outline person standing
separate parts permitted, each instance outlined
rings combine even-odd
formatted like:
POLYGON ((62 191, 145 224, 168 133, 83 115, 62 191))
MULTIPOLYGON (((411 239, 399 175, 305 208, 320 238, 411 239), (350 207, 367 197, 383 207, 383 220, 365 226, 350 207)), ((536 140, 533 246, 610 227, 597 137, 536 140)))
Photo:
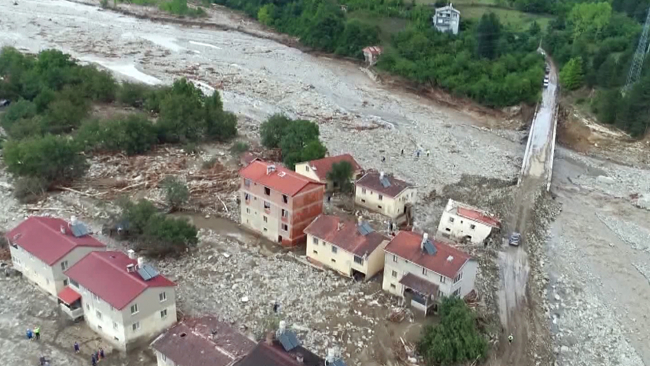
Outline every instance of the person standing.
POLYGON ((104 359, 105 357, 104 351, 102 347, 100 347, 99 351, 99 355, 100 359, 104 359))
POLYGON ((38 327, 35 327, 34 332, 35 337, 37 341, 40 340, 40 327, 36 326, 38 327))
POLYGON ((92 366, 97 366, 97 362, 94 352, 91 357, 91 362, 92 366))
POLYGON ((80 348, 78 343, 76 340, 74 343, 74 349, 75 353, 79 353, 80 352, 80 348))
POLYGON ((33 338, 33 334, 32 330, 28 328, 26 332, 27 339, 32 340, 33 338))
POLYGON ((427 157, 431 156, 430 155, 430 151, 431 150, 427 149, 426 154, 427 157))
POLYGON ((404 153, 404 149, 401 149, 401 154, 403 157, 404 153))

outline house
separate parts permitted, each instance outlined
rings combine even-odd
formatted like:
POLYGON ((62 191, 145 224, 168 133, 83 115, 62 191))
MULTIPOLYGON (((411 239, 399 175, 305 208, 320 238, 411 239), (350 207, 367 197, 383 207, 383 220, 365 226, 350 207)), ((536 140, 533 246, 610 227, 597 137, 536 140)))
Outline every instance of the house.
POLYGON ((22 273, 24 277, 38 285, 42 289, 54 297, 67 285, 67 278, 63 272, 90 252, 106 250, 106 246, 92 236, 86 225, 78 221, 74 216, 69 223, 60 218, 32 216, 22 222, 12 230, 5 234, 6 238, 10 245, 11 258, 15 269, 22 273))
POLYGON ((241 224, 247 228, 260 234, 272 241, 280 243, 284 246, 293 246, 305 241, 304 229, 323 211, 324 185, 281 166, 259 160, 255 160, 240 170, 240 192, 241 224))
POLYGON ((370 171, 357 181, 355 185, 355 203, 368 209, 382 214, 391 218, 395 219, 405 214, 409 206, 416 202, 416 188, 407 182, 395 178, 391 175, 387 175, 382 172, 370 171))
POLYGON ((383 250, 389 242, 389 238, 375 231, 359 217, 358 222, 344 220, 335 215, 321 215, 304 230, 307 235, 307 258, 312 262, 331 268, 348 277, 362 278, 369 279, 382 269, 384 264, 384 254, 383 250))
POLYGON ((256 343, 240 333, 229 325, 213 317, 190 318, 175 325, 152 342, 151 347, 157 356, 157 366, 229 366, 243 358, 255 347, 256 343))
POLYGON ((129 255, 116 251, 107 251, 103 252, 91 252, 66 271, 65 275, 69 277, 69 285, 59 295, 60 308, 72 318, 78 318, 80 308, 87 325, 119 349, 125 350, 134 343, 147 340, 173 325, 177 319, 174 283, 158 273, 155 269, 140 258, 136 259, 133 251, 129 251, 129 255))
POLYGON ((326 185, 326 190, 330 190, 334 188, 333 183, 327 179, 327 175, 331 170, 333 165, 344 161, 351 164, 353 172, 353 178, 358 178, 363 172, 362 168, 350 154, 344 154, 296 164, 295 171, 299 174, 311 179, 317 181, 326 185))
POLYGON ((235 366, 338 366, 345 366, 345 363, 338 356, 336 351, 332 349, 328 350, 328 355, 325 360, 302 346, 294 333, 286 328, 286 321, 280 321, 280 325, 277 331, 267 333, 266 339, 259 342, 255 348, 245 357, 240 361, 235 364, 235 366))
POLYGON ((433 17, 433 24, 438 31, 443 32, 450 32, 454 34, 454 35, 458 34, 460 21, 460 12, 456 9, 452 7, 454 6, 450 3, 449 5, 439 8, 435 8, 435 13, 433 17))
POLYGON ((364 58, 368 66, 372 66, 376 64, 380 55, 381 55, 383 51, 382 47, 376 46, 375 46, 364 47, 363 52, 364 58))
POLYGON ((441 218, 438 228, 438 233, 447 237, 458 239, 476 244, 483 243, 490 235, 494 231, 500 230, 501 222, 492 215, 480 209, 450 199, 447 204, 441 218))
POLYGON ((430 240, 427 233, 422 234, 411 231, 400 231, 385 248, 385 259, 382 289, 392 294, 403 298, 412 306, 427 313, 432 310, 437 310, 437 304, 443 296, 455 296, 464 297, 473 290, 478 266, 477 262, 467 254, 446 244, 430 240))

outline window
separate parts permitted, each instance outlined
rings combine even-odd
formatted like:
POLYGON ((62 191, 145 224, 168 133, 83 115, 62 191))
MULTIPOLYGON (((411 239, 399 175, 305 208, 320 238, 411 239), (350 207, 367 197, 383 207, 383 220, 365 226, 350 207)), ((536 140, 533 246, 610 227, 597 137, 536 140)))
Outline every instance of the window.
POLYGON ((452 295, 455 296, 459 296, 461 291, 461 288, 459 288, 453 292, 452 295))
POLYGON ((265 195, 270 196, 270 188, 266 187, 265 186, 264 191, 265 195))
POLYGON ((282 217, 287 218, 289 215, 287 210, 283 209, 282 209, 281 213, 282 217))
POLYGON ((364 203, 366 202, 365 199, 361 199, 361 202, 364 203))
POLYGON ((116 322, 113 322, 113 329, 117 330, 118 328, 118 326, 116 322))
POLYGON ((393 262, 398 262, 397 257, 396 255, 393 255, 393 262))
POLYGON ((363 264, 363 258, 362 258, 358 256, 354 256, 354 262, 358 264, 363 264))
POLYGON ((362 188, 362 194, 366 194, 366 189, 364 188, 362 188))
POLYGON ((68 267, 68 261, 66 260, 64 261, 62 261, 60 265, 61 265, 61 268, 64 272, 68 267))
POLYGON ((395 284, 390 284, 390 286, 393 290, 394 289, 396 288, 395 284))
POLYGON ((114 337, 114 340, 119 342, 119 338, 118 337, 114 337))
POLYGON ((336 260, 332 258, 331 261, 332 263, 336 263, 336 260))
POLYGON ((473 230, 474 230, 476 226, 474 224, 470 224, 470 229, 473 230))
POLYGON ((270 210, 271 206, 270 202, 264 201, 264 209, 266 210, 270 210))
POLYGON ((391 274, 393 278, 394 277, 397 277, 397 273, 398 275, 397 271, 393 270, 391 274))
POLYGON ((337 253, 338 249, 337 247, 332 245, 331 251, 333 252, 331 253, 337 253))
POLYGON ((268 223, 268 219, 267 216, 263 216, 263 221, 266 223, 268 223))
POLYGON ((161 319, 163 319, 167 317, 167 309, 165 309, 161 311, 160 312, 161 319))
POLYGON ((444 296, 444 293, 440 290, 438 290, 437 295, 438 298, 440 298, 444 296))
POLYGON ((264 229, 263 227, 263 231, 266 232, 269 230, 265 227, 264 229))
POLYGON ((383 200, 383 195, 379 194, 378 197, 378 198, 380 201, 383 200))
POLYGON ((245 193, 244 195, 245 197, 245 201, 249 201, 250 199, 250 195, 249 193, 245 193))
POLYGON ((317 254, 316 255, 319 253, 315 250, 313 250, 313 254, 317 254))
POLYGON ((313 244, 318 245, 319 242, 317 238, 313 237, 313 244))
POLYGON ((98 325, 98 330, 102 331, 101 330, 103 329, 101 325, 98 325))
POLYGON ((98 296, 97 295, 93 293, 92 296, 92 297, 95 301, 99 301, 100 300, 98 296))
POLYGON ((426 276, 427 274, 427 269, 426 268, 422 268, 422 274, 426 276))
POLYGON ((453 217, 449 217, 449 222, 452 223, 454 222, 454 218, 453 217))
POLYGON ((450 232, 451 231, 450 228, 445 228, 445 231, 450 232))
POLYGON ((250 208, 247 208, 246 211, 247 214, 250 214, 251 210, 250 212, 250 208))
POLYGON ((382 206, 380 205, 376 206, 380 209, 382 209, 382 206))
POLYGON ((86 304, 86 309, 89 310, 90 310, 89 304, 86 304))
POLYGON ((135 314, 139 312, 138 307, 138 305, 137 304, 133 304, 130 309, 132 315, 135 314))
POLYGON ((138 331, 136 330, 140 329, 140 323, 138 322, 136 322, 132 324, 132 330, 134 331, 138 331))
POLYGON ((96 316, 98 320, 102 320, 102 313, 100 311, 96 310, 96 316))
POLYGON ((454 279, 454 283, 456 283, 462 279, 462 271, 461 273, 457 275, 454 279))
POLYGON ((283 201, 285 204, 288 203, 288 197, 287 195, 283 195, 283 201))
POLYGON ((160 302, 163 302, 167 300, 166 296, 166 292, 162 292, 159 294, 159 298, 160 302))
POLYGON ((310 171, 310 169, 308 165, 306 165, 305 168, 306 171, 310 171))
POLYGON ((288 225, 286 224, 282 224, 282 230, 284 231, 288 231, 288 225))
POLYGON ((69 282, 68 279, 64 279, 63 284, 65 286, 67 286, 69 282))
POLYGON ((440 283, 445 283, 446 281, 446 277, 445 277, 441 275, 440 278, 440 283))
POLYGON ((244 181, 244 185, 247 187, 250 187, 251 180, 249 179, 245 179, 244 181))

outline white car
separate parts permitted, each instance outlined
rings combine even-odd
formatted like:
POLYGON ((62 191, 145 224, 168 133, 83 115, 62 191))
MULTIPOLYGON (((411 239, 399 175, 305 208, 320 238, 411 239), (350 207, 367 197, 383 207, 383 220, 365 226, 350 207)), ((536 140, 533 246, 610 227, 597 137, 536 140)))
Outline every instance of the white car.
POLYGON ((545 88, 548 87, 549 83, 549 77, 547 76, 545 76, 543 83, 543 84, 545 88))

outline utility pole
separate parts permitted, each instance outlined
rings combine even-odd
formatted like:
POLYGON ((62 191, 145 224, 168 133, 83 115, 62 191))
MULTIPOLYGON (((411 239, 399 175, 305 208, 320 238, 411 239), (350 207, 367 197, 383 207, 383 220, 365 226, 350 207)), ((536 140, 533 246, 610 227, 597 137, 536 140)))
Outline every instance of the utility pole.
POLYGON ((645 57, 645 56, 650 50, 650 45, 648 45, 648 40, 650 32, 650 7, 647 16, 638 45, 637 49, 633 57, 626 84, 622 90, 623 96, 631 89, 632 85, 638 81, 640 77, 645 57))

